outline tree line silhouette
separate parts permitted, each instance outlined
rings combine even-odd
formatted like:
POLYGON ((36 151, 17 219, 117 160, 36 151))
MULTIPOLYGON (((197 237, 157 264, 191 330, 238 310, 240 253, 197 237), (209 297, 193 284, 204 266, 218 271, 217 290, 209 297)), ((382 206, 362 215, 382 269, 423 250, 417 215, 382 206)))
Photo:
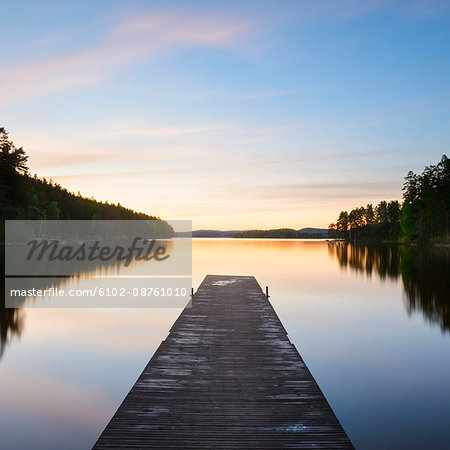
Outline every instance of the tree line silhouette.
MULTIPOLYGON (((27 163, 28 157, 22 147, 17 148, 9 138, 5 128, 0 127, 0 236, 4 236, 5 220, 25 219, 76 220, 156 220, 161 236, 173 237, 173 229, 169 224, 158 217, 136 212, 123 206, 102 202, 73 193, 50 180, 29 176, 27 163)), ((4 351, 6 345, 12 337, 20 335, 24 327, 25 315, 22 308, 4 308, 5 286, 5 278, 0 276, 0 359, 4 351)), ((104 270, 118 271, 119 265, 113 266, 109 263, 102 264, 96 261, 95 267, 99 266, 104 270)), ((0 262, 1 274, 5 273, 4 245, 0 245, 0 262)), ((53 278, 51 282, 56 284, 62 282, 63 278, 53 278)), ((86 270, 91 269, 92 264, 87 264, 86 270)), ((150 221, 149 228, 156 223, 150 221)), ((44 278, 41 283, 46 283, 44 278)))
MULTIPOLYGON (((29 175, 27 163, 28 157, 22 147, 17 148, 9 138, 5 128, 0 127, 0 214, 2 230, 4 233, 4 221, 17 219, 82 220, 161 220, 159 217, 137 212, 123 206, 100 201, 70 192, 65 188, 52 181, 29 175)), ((162 220, 159 226, 167 228, 167 237, 171 237, 173 233, 171 226, 162 220)))
POLYGON ((378 241, 384 240, 393 241, 441 241, 450 239, 450 159, 443 155, 441 161, 436 165, 427 166, 421 174, 415 174, 411 170, 405 178, 403 189, 403 201, 401 205, 399 201, 382 201, 375 207, 371 204, 353 209, 349 212, 341 211, 336 222, 329 225, 329 236, 333 238, 342 238, 346 240, 357 241, 371 240, 378 241))

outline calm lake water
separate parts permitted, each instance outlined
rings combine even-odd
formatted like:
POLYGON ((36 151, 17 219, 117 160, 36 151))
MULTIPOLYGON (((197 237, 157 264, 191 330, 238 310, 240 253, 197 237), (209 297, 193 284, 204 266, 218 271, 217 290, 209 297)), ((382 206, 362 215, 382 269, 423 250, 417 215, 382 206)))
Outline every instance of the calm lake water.
MULTIPOLYGON (((361 449, 450 449, 450 250, 401 247, 361 247, 321 241, 278 240, 193 239, 193 286, 197 287, 206 274, 254 275, 262 287, 269 285, 272 303, 289 334, 355 446, 361 449)), ((180 309, 30 309, 0 310, 0 449, 87 449, 91 447, 180 313, 180 309)))

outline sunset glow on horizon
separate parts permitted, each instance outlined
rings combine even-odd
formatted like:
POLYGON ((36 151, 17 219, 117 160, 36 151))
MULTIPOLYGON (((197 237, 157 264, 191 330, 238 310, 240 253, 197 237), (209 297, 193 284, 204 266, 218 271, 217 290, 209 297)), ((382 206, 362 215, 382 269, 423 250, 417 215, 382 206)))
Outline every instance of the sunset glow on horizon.
POLYGON ((107 1, 68 3, 55 2, 8 4, 2 22, 4 41, 0 79, 0 126, 5 126, 16 146, 22 146, 29 156, 30 173, 53 180, 73 192, 165 218, 193 220, 193 229, 230 229, 326 227, 337 218, 339 211, 385 200, 401 199, 403 179, 409 170, 419 172, 449 152, 449 33, 450 5, 447 1, 389 0, 353 1, 232 1, 221 4, 206 1, 136 2, 107 1))

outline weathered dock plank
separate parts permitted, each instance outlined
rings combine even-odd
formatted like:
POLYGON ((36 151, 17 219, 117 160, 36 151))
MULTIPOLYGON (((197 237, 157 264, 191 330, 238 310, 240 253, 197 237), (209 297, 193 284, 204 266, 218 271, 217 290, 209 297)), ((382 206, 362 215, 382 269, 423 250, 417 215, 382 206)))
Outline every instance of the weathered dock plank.
POLYGON ((289 340, 285 329, 254 277, 208 275, 202 283, 193 299, 191 308, 185 308, 96 443, 94 449, 151 448, 354 448, 295 347, 289 340))

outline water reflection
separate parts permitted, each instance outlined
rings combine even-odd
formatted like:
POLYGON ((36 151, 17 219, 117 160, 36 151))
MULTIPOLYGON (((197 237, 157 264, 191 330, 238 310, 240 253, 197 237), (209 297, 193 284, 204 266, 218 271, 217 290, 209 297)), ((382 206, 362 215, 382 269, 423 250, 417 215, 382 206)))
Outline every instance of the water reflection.
POLYGON ((0 303, 0 358, 2 357, 7 343, 15 336, 20 336, 24 328, 25 318, 25 312, 20 308, 10 308, 8 309, 4 307, 4 280, 2 276, 0 303))
MULTIPOLYGON (((357 448, 366 449, 405 448, 409 449, 448 448, 450 433, 447 421, 450 414, 450 366, 448 334, 442 335, 437 324, 448 330, 447 300, 449 273, 449 254, 439 251, 390 246, 383 249, 349 246, 338 248, 327 246, 326 241, 211 239, 193 239, 193 287, 197 287, 207 273, 238 275, 254 275, 262 287, 269 286, 272 303, 283 324, 357 448), (402 302, 402 295, 409 311, 421 311, 409 320, 402 302), (433 326, 427 326, 423 316, 433 317, 433 326)), ((155 309, 54 309, 32 308, 15 312, 0 310, 1 334, 12 340, 0 362, 0 423, 2 448, 39 449, 76 449, 91 448, 181 311, 175 308, 155 309), (26 326, 17 345, 20 318, 14 314, 26 314, 26 326)), ((80 278, 84 288, 87 279, 80 278)))
POLYGON ((19 308, 5 308, 5 281, 4 277, 5 269, 4 246, 0 246, 0 267, 1 271, 0 296, 0 360, 4 352, 7 344, 14 336, 20 336, 24 328, 25 316, 24 311, 19 308))
MULTIPOLYGON (((393 245, 359 245, 337 242, 328 244, 328 254, 343 268, 349 268, 354 272, 385 280, 402 280, 404 289, 405 305, 408 315, 418 311, 431 323, 440 326, 443 331, 450 331, 450 248, 413 247, 393 245)), ((297 280, 300 267, 303 274, 308 274, 306 283, 312 291, 325 289, 326 285, 323 281, 324 271, 323 258, 324 242, 277 241, 225 240, 219 242, 197 240, 195 250, 196 260, 202 261, 202 265, 196 267, 197 276, 194 285, 198 285, 206 273, 254 273, 260 281, 273 279, 274 262, 281 266, 279 275, 282 279, 284 287, 297 280)), ((22 308, 4 309, 4 280, 1 276, 2 282, 0 289, 0 359, 7 345, 14 337, 19 337, 25 328, 25 313, 22 308)), ((108 266, 100 263, 76 278, 82 279, 87 276, 112 275, 118 274, 122 269, 117 263, 108 266)), ((57 287, 66 282, 67 278, 54 278, 52 287, 57 287)), ((4 249, 0 248, 0 267, 4 275, 4 249)), ((325 277, 332 277, 331 272, 327 271, 325 277)), ((36 286, 45 290, 49 285, 36 286)), ((171 240, 168 244, 171 250, 173 244, 171 240)), ((292 289, 299 289, 296 284, 292 289)), ((274 289, 276 281, 273 280, 274 289)))
POLYGON ((450 331, 450 249, 441 247, 390 245, 360 245, 341 242, 328 244, 328 250, 331 257, 336 256, 340 267, 347 267, 357 272, 365 273, 369 277, 375 275, 382 279, 396 279, 401 277, 403 284, 405 296, 405 303, 408 314, 418 311, 431 323, 440 325, 442 331, 450 331))
MULTIPOLYGON (((27 296, 17 300, 19 308, 5 308, 5 247, 0 244, 0 262, 1 278, 0 291, 0 359, 1 359, 8 344, 14 337, 20 337, 25 327, 25 310, 19 306, 25 305, 28 300, 27 296)), ((52 288, 57 288, 69 282, 79 281, 86 278, 113 277, 122 274, 125 265, 125 261, 110 260, 111 261, 102 261, 98 259, 94 261, 85 261, 83 265, 77 265, 78 272, 74 275, 49 278, 33 278, 33 282, 32 287, 42 290, 52 288)), ((167 240, 163 241, 161 239, 157 244, 166 248, 169 253, 173 248, 173 240, 167 240)), ((135 268, 144 264, 146 261, 140 261, 132 260, 127 269, 132 273, 135 268)), ((141 274, 138 270, 137 275, 141 274)))

